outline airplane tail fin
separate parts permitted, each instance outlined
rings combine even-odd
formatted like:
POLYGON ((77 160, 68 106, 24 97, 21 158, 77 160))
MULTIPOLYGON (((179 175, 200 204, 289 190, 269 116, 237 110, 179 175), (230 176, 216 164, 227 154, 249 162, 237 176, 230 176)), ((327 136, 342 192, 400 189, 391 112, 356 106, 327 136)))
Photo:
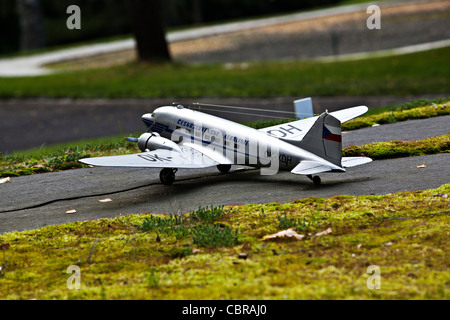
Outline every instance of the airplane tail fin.
MULTIPOLYGON (((341 122, 333 116, 327 113, 323 113, 317 120, 301 141, 296 141, 295 145, 312 153, 328 161, 337 166, 342 167, 341 161, 342 159, 342 143, 341 122)), ((291 143, 294 141, 288 141, 291 143)))

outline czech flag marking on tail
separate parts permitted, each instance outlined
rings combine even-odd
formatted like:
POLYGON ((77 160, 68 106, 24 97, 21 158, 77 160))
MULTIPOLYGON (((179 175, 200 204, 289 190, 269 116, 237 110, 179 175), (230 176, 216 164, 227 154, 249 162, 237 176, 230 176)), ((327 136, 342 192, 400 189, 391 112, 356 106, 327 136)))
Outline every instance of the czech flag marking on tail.
POLYGON ((329 140, 337 142, 342 142, 341 128, 328 125, 324 125, 323 128, 323 139, 329 140))

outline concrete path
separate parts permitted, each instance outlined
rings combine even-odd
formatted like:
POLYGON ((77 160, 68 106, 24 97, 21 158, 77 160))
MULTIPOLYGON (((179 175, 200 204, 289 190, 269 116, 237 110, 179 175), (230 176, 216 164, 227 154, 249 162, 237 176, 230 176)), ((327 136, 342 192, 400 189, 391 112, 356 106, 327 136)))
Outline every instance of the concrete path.
POLYGON ((269 176, 261 176, 259 170, 242 170, 236 165, 229 174, 220 174, 216 168, 197 170, 178 170, 177 179, 173 186, 164 186, 159 181, 159 169, 115 168, 93 168, 72 170, 61 172, 14 178, 10 182, 0 185, 3 195, 0 201, 0 233, 12 231, 38 228, 43 226, 95 219, 116 217, 127 214, 150 213, 183 213, 198 209, 198 207, 275 202, 284 203, 311 196, 326 197, 337 195, 379 195, 410 190, 422 190, 438 187, 449 182, 448 177, 441 173, 450 171, 450 154, 444 154, 377 161, 364 165, 348 169, 346 173, 321 173, 322 185, 316 186, 306 177, 284 172, 269 176), (109 197, 113 202, 103 203, 98 201, 109 197), (76 210, 76 214, 65 214, 70 210, 76 210))

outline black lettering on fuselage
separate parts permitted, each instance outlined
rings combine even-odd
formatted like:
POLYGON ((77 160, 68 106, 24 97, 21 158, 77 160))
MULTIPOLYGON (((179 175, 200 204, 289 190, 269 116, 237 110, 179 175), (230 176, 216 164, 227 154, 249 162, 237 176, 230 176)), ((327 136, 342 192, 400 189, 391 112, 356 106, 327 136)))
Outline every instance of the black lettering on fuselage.
POLYGON ((276 129, 268 131, 267 132, 268 134, 273 136, 277 138, 283 138, 287 136, 288 135, 284 132, 280 130, 276 129), (276 134, 274 133, 275 131, 276 133, 276 134))
POLYGON ((155 154, 151 155, 137 155, 141 158, 147 161, 154 162, 163 162, 168 161, 166 162, 171 162, 172 157, 166 157, 168 158, 160 157, 155 154))
POLYGON ((291 131, 296 131, 296 130, 300 132, 302 132, 302 130, 290 124, 287 124, 287 127, 289 128, 281 127, 280 126, 280 130, 286 131, 287 132, 291 134, 293 134, 296 133, 291 131))
POLYGON ((279 161, 287 166, 291 164, 292 162, 292 156, 287 155, 283 154, 280 154, 279 157, 279 161))
POLYGON ((302 130, 290 124, 287 124, 282 127, 281 126, 277 129, 275 129, 267 131, 267 133, 278 138, 283 138, 287 136, 289 134, 293 134, 297 133, 294 131, 302 132, 302 130))

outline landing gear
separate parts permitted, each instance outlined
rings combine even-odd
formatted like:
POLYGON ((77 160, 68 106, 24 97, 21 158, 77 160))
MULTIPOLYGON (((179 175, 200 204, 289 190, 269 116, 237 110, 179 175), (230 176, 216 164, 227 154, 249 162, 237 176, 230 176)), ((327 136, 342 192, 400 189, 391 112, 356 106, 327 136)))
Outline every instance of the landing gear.
POLYGON ((318 176, 307 175, 308 178, 312 180, 315 185, 320 185, 321 183, 321 178, 318 176))
POLYGON ((160 181, 165 185, 171 185, 174 183, 175 179, 175 174, 178 170, 179 169, 165 168, 161 170, 160 175, 160 181))
POLYGON ((222 173, 228 173, 230 171, 231 167, 231 165, 217 165, 218 170, 222 173))

